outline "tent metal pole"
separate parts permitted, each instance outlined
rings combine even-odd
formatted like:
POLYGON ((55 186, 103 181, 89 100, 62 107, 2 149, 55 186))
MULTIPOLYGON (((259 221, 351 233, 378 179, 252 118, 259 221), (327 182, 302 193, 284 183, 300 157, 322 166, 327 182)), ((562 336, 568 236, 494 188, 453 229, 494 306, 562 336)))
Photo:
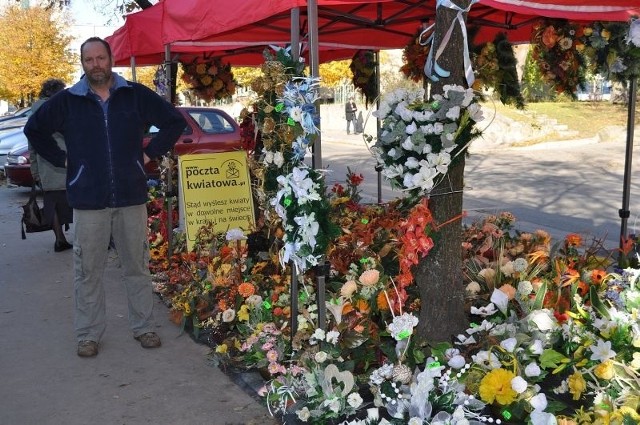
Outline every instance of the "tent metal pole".
POLYGON ((136 67, 136 65, 135 56, 131 56, 130 60, 130 64, 132 75, 132 80, 133 82, 137 82, 136 67))
MULTIPOLYGON (((315 78, 319 77, 319 53, 318 30, 318 15, 317 0, 307 0, 307 7, 309 33, 308 35, 309 41, 309 51, 311 76, 315 78)), ((312 165, 313 169, 322 169, 322 163, 321 134, 319 133, 312 147, 313 150, 312 165)), ((318 112, 320 109, 319 101, 316 101, 316 107, 318 112)))
POLYGON ((624 169, 623 188, 622 207, 619 211, 619 215, 621 219, 620 242, 620 248, 623 249, 623 239, 627 237, 627 222, 630 215, 629 206, 632 160, 634 137, 634 129, 636 102, 637 84, 637 78, 632 78, 629 83, 628 98, 627 141, 626 142, 625 165, 624 169))
POLYGON ((291 55, 293 60, 297 62, 300 57, 300 9, 297 7, 291 9, 291 28, 290 32, 291 36, 291 55))
MULTIPOLYGON (((173 251, 173 225, 172 221, 173 203, 173 189, 172 184, 173 168, 171 164, 166 171, 166 190, 165 199, 167 207, 167 241, 168 245, 167 256, 170 261, 173 251)), ((165 44, 165 59, 164 63, 165 73, 165 81, 166 91, 165 96, 167 101, 171 103, 172 99, 171 98, 172 91, 171 86, 172 83, 171 78, 171 53, 170 44, 165 44)), ((173 158, 173 150, 169 153, 173 158)), ((170 164, 174 161, 172 159, 169 163, 170 164)))

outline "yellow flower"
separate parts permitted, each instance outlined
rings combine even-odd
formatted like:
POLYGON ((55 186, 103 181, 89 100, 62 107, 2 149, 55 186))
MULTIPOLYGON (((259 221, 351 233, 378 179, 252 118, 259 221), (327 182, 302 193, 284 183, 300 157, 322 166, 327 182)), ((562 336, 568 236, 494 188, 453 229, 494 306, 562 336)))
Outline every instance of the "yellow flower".
POLYGON ((571 375, 568 379, 569 390, 573 397, 573 400, 579 400, 582 394, 586 388, 586 382, 583 377, 582 374, 576 371, 575 373, 571 375))
POLYGON ((590 27, 585 27, 583 31, 585 36, 589 36, 593 33, 593 29, 590 27))
POLYGON ((622 406, 617 409, 612 413, 610 418, 612 424, 635 423, 640 423, 640 416, 636 410, 628 406, 622 406), (630 422, 629 419, 633 420, 635 422, 630 422))
POLYGON ((608 30, 604 29, 601 32, 601 34, 602 38, 608 41, 610 39, 611 35, 611 34, 608 30))
POLYGON ((222 344, 217 346, 215 352, 221 354, 226 354, 228 349, 228 347, 226 344, 222 344))
POLYGON ((245 304, 243 304, 240 308, 237 314, 237 317, 239 321, 248 321, 249 319, 249 307, 245 304))
POLYGON ((207 67, 206 69, 206 64, 198 64, 196 67, 196 73, 199 74, 205 74, 207 67))
POLYGON ((507 405, 515 401, 517 395, 516 391, 511 388, 511 380, 516 377, 512 372, 502 368, 498 368, 493 370, 486 374, 480 383, 479 393, 482 400, 487 403, 492 403, 495 401, 502 405, 507 405))
POLYGON ((601 363, 595 367, 594 372, 597 377, 601 379, 608 380, 612 379, 614 375, 614 370, 613 363, 610 359, 606 361, 601 363))

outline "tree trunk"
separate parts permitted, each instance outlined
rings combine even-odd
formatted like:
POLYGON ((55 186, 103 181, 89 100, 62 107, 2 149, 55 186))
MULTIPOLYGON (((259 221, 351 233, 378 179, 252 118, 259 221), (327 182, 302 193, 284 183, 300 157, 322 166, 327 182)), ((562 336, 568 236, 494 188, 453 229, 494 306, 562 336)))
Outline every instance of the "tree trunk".
MULTIPOLYGON (((462 230, 461 221, 463 197, 462 193, 465 161, 463 152, 455 159, 443 181, 432 190, 429 206, 437 225, 454 220, 440 229, 434 239, 435 246, 427 256, 413 269, 420 294, 421 308, 417 333, 419 339, 431 343, 449 341, 467 328, 467 321, 464 305, 464 292, 462 266, 462 230)), ((453 84, 468 87, 464 74, 463 55, 464 42, 460 26, 456 21, 451 38, 438 61, 440 67, 451 72, 450 76, 432 83, 431 93, 442 93, 444 84, 453 84)), ((434 57, 445 34, 457 15, 456 11, 443 7, 437 9, 435 32, 434 57)), ((468 6, 470 0, 461 0, 458 5, 463 8, 468 6)))

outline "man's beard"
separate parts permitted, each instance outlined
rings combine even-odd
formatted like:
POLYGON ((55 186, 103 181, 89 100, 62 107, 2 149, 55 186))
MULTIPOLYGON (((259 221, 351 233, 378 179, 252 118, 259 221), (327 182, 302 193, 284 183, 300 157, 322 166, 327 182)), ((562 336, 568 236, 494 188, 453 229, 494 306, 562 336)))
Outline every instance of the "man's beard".
POLYGON ((98 70, 94 70, 90 73, 86 73, 86 77, 90 84, 97 85, 102 85, 106 83, 110 80, 112 74, 111 71, 104 69, 100 69, 98 70))

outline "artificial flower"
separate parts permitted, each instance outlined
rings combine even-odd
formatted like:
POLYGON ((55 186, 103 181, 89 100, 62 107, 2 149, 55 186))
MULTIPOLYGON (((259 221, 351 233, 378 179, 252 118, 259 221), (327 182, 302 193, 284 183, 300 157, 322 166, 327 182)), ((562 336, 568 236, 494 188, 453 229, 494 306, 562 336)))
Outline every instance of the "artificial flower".
POLYGON ((227 323, 231 322, 235 319, 236 315, 236 313, 234 309, 226 309, 222 314, 222 318, 223 322, 227 323))
POLYGON ((517 396, 517 392, 512 389, 511 382, 515 377, 515 376, 512 372, 502 368, 497 368, 488 372, 480 382, 479 393, 482 400, 488 403, 492 403, 496 402, 502 405, 507 405, 513 402, 517 396))
POLYGON ((572 394, 573 400, 579 400, 582 394, 586 389, 586 382, 583 376, 580 372, 576 371, 568 378, 568 384, 570 393, 572 394))
POLYGON ((370 270, 365 270, 360 276, 358 279, 362 285, 367 286, 372 286, 379 282, 380 273, 378 270, 374 269, 368 269, 370 270))
POLYGON ((599 379, 609 380, 613 378, 615 373, 613 363, 614 362, 610 360, 606 360, 598 365, 594 368, 594 373, 599 379))
POLYGON ((596 361, 605 361, 615 357, 616 353, 612 350, 611 341, 605 341, 602 339, 598 338, 597 344, 589 347, 592 353, 590 359, 596 361))

